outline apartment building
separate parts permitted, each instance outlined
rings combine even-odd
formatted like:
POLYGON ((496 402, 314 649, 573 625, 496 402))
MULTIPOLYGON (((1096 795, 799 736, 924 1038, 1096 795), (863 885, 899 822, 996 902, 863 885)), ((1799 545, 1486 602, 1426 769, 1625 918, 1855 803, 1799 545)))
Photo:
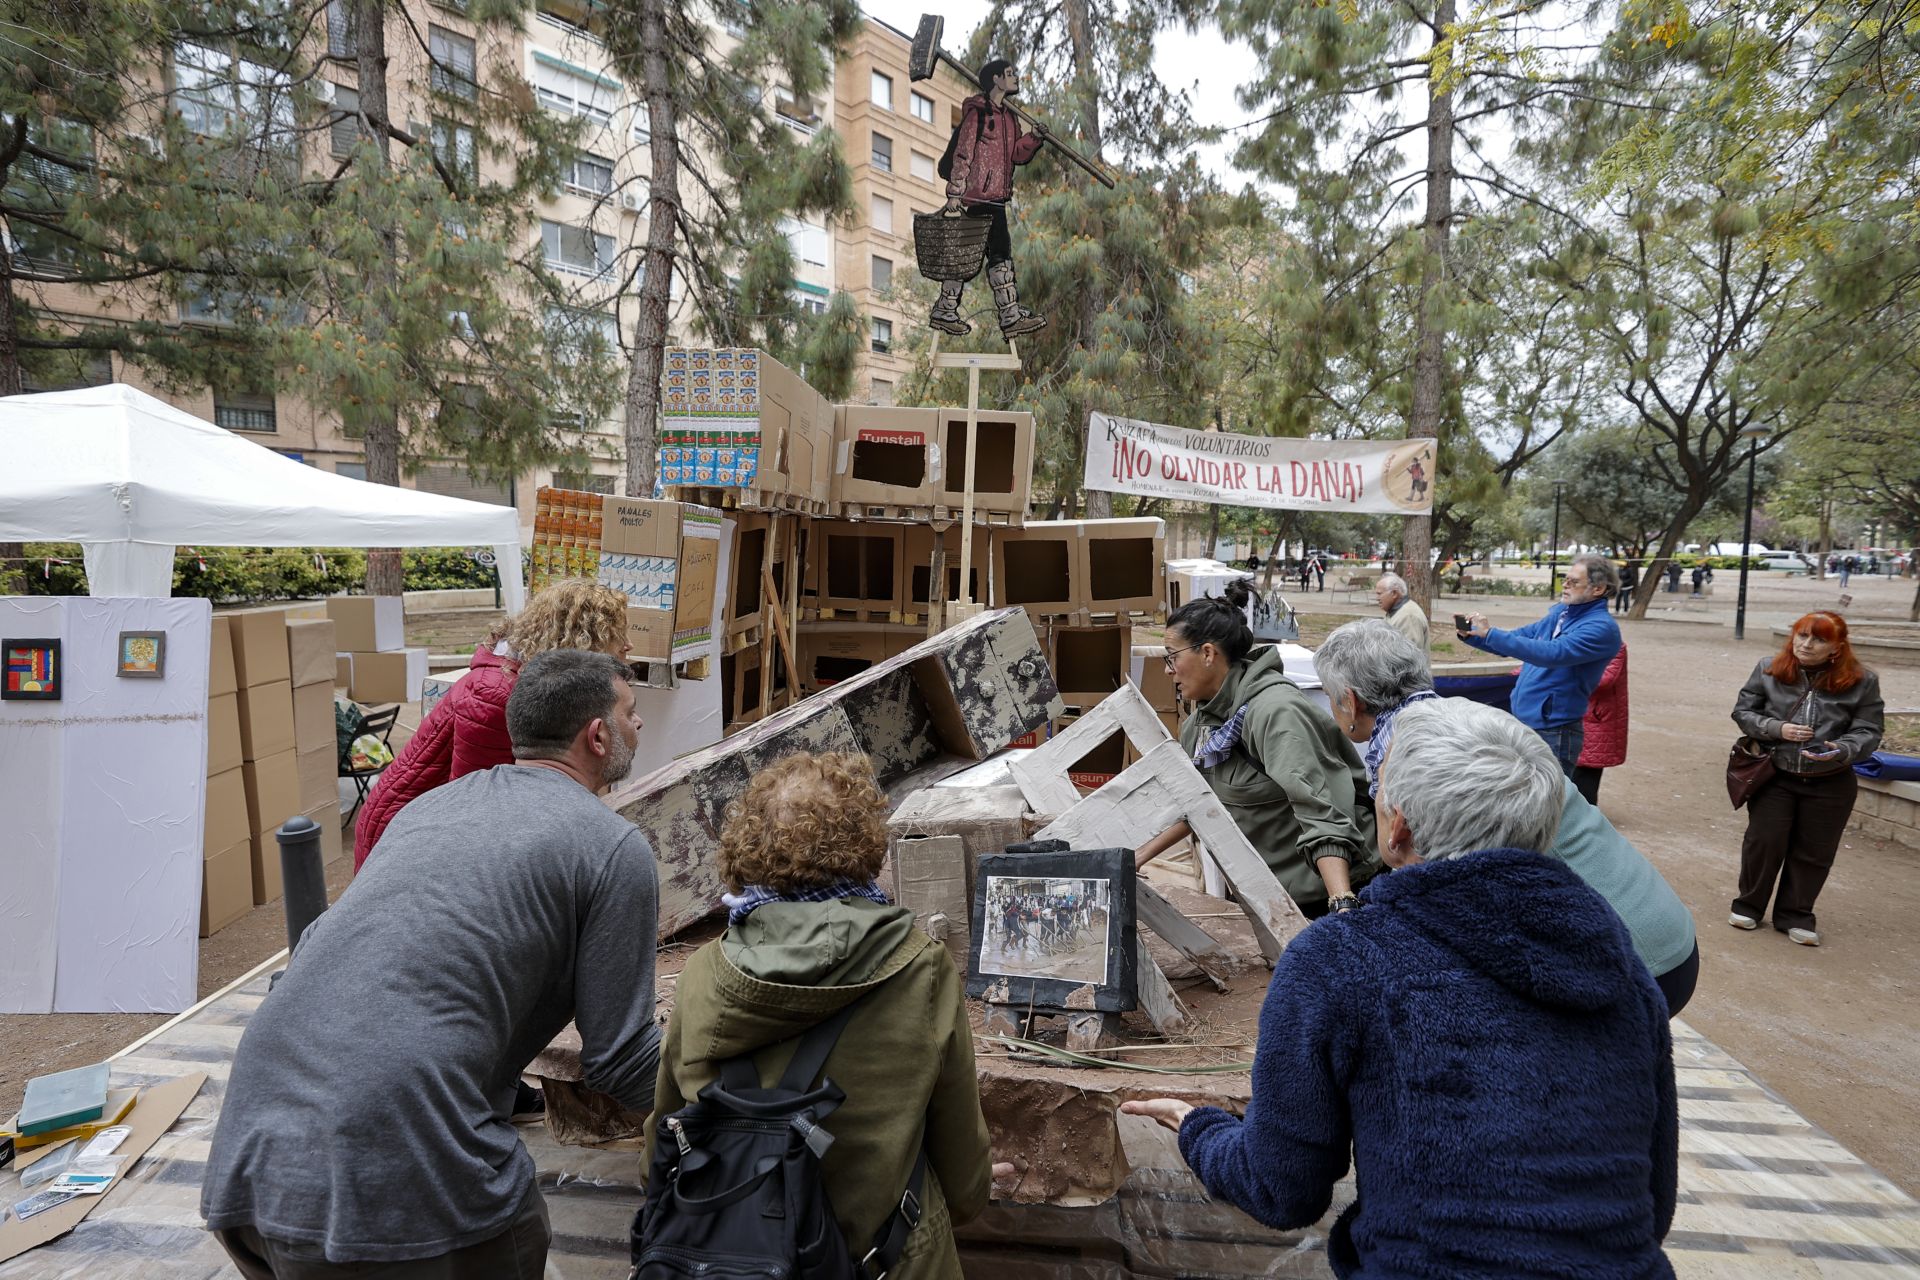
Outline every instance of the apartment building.
MULTIPOLYGON (((522 29, 507 32, 469 20, 462 0, 415 0, 388 20, 390 110, 417 135, 430 135, 444 162, 481 173, 497 163, 458 117, 457 104, 509 67, 526 80, 543 110, 582 120, 580 152, 562 183, 537 209, 541 251, 547 266, 573 286, 567 306, 547 306, 544 321, 561 332, 598 332, 611 341, 632 337, 638 309, 627 283, 647 233, 650 120, 638 92, 619 82, 597 33, 599 0, 540 0, 522 29), (453 110, 432 96, 435 89, 454 97, 453 110)), ((870 18, 822 95, 805 100, 777 82, 759 89, 781 123, 804 135, 836 127, 854 167, 855 212, 842 222, 791 220, 786 228, 795 253, 794 299, 804 307, 823 311, 834 289, 847 289, 872 320, 866 364, 857 375, 855 397, 887 403, 906 366, 893 351, 895 335, 920 318, 897 305, 893 273, 913 271, 911 215, 939 207, 945 196, 933 169, 971 86, 944 66, 934 81, 909 82, 907 35, 870 18)), ((100 356, 85 373, 87 383, 123 380, 310 466, 364 479, 364 451, 329 408, 273 387, 170 388, 156 384, 116 357, 100 356)), ((617 412, 600 422, 563 417, 564 427, 595 458, 586 472, 542 468, 506 484, 474 480, 458 458, 428 463, 402 483, 434 492, 517 506, 530 528, 536 488, 552 483, 613 493, 624 475, 624 424, 617 412)), ((171 108, 214 129, 236 105, 219 99, 229 53, 183 44, 165 72, 171 108)), ((120 304, 98 293, 53 285, 42 297, 48 307, 82 324, 120 304)), ((298 161, 310 173, 329 168, 354 145, 354 126, 346 122, 309 141, 298 161)), ((343 109, 358 103, 353 64, 328 62, 321 94, 343 109)), ((345 57, 353 47, 346 3, 329 6, 328 52, 345 57)), ((181 324, 216 326, 222 322, 217 299, 184 306, 181 324)), ((676 304, 673 330, 684 341, 684 315, 676 304)))

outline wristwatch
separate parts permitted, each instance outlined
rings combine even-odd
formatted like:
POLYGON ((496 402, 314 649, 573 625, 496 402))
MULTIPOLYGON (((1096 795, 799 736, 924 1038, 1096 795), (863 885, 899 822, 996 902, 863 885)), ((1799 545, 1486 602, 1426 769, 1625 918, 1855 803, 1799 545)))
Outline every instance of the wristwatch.
POLYGON ((1357 895, 1349 893, 1344 895, 1333 896, 1328 899, 1328 908, 1330 913, 1343 913, 1355 909, 1361 904, 1357 895))

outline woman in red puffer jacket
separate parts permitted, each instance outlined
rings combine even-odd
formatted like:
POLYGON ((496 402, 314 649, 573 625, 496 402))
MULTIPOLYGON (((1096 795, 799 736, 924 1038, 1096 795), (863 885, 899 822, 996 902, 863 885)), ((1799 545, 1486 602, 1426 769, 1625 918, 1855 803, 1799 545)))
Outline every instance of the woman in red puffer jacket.
POLYGON ((412 799, 456 778, 513 761, 506 721, 506 705, 522 662, 553 649, 576 649, 609 653, 624 660, 630 647, 626 639, 626 596, 612 589, 586 580, 564 580, 539 592, 521 613, 476 648, 470 673, 456 682, 427 717, 391 766, 383 773, 362 808, 355 832, 354 865, 357 873, 396 814, 412 799))
POLYGON ((1626 758, 1629 714, 1628 706, 1627 651, 1624 642, 1603 673, 1600 682, 1590 697, 1584 721, 1585 739, 1572 778, 1577 790, 1589 803, 1597 806, 1602 770, 1623 764, 1626 758))

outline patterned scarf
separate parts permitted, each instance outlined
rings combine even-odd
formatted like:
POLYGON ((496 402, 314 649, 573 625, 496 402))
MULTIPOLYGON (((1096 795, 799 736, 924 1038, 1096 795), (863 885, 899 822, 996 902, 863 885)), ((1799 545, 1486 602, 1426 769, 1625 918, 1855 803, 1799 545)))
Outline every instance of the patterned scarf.
POLYGON ((1377 792, 1379 770, 1391 740, 1392 723, 1399 711, 1416 702, 1432 699, 1439 696, 1434 690, 1427 689, 1415 692, 1395 706, 1377 714, 1364 754, 1364 760, 1369 782, 1369 796, 1377 792))
POLYGON ((825 885, 782 893, 757 885, 747 885, 739 895, 723 894, 720 901, 729 909, 728 926, 738 926, 758 907, 775 902, 826 902, 851 897, 862 897, 882 905, 893 905, 876 880, 861 884, 846 880, 838 880, 825 885))
POLYGON ((1228 721, 1215 730, 1200 744, 1193 757, 1196 767, 1202 769, 1212 768, 1225 761, 1241 737, 1250 703, 1243 703, 1228 721))

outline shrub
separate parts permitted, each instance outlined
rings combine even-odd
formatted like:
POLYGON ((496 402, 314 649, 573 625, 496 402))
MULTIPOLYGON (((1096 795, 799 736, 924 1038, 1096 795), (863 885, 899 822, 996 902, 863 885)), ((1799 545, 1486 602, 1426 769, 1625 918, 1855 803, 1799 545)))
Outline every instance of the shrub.
MULTIPOLYGON (((222 603, 270 602, 361 591, 366 571, 366 552, 361 549, 211 547, 176 551, 173 575, 174 596, 199 597, 222 603)), ((31 595, 74 596, 87 594, 82 548, 72 543, 29 543, 25 570, 0 579, 0 591, 31 595)), ((496 585, 493 568, 481 565, 463 548, 417 548, 403 551, 404 590, 487 589, 496 585)))

